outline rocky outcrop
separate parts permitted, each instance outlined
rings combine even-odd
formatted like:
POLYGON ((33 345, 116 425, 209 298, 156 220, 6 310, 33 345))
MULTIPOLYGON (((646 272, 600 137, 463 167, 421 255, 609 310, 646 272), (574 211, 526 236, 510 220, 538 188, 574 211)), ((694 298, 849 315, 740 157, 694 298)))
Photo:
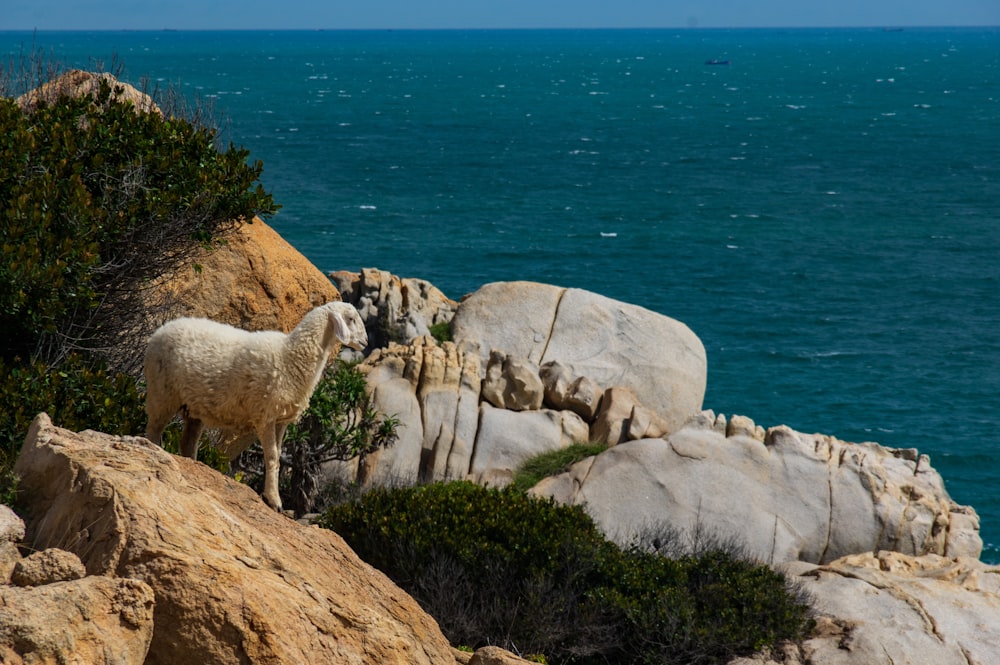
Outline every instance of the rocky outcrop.
POLYGON ((6 506, 0 505, 0 561, 3 567, 0 582, 0 661, 6 665, 84 663, 99 665, 139 665, 144 662, 152 638, 154 597, 152 589, 142 581, 96 576, 86 577, 84 567, 78 556, 67 551, 52 548, 36 552, 22 559, 18 547, 25 534, 25 524, 6 506))
POLYGON ((11 573, 21 558, 17 545, 23 540, 25 531, 24 523, 8 506, 0 504, 0 584, 6 584, 10 579, 11 573))
POLYGON ((583 505, 607 535, 625 543, 640 531, 663 524, 677 531, 703 530, 744 543, 754 557, 773 564, 796 560, 825 563, 850 554, 886 549, 912 555, 930 554, 978 557, 982 547, 975 511, 951 502, 941 479, 926 456, 911 450, 893 450, 873 444, 850 444, 828 436, 801 434, 783 426, 769 429, 762 440, 746 435, 757 428, 743 419, 729 438, 716 430, 714 414, 693 421, 712 428, 689 426, 663 439, 658 438, 627 442, 580 462, 565 473, 545 479, 532 490, 536 495, 551 497, 562 503, 583 505))
MULTIPOLYGON (((140 438, 109 436, 91 432, 77 434, 54 427, 43 413, 35 420, 16 464, 22 487, 31 497, 27 539, 31 549, 60 548, 77 554, 91 577, 41 588, 99 580, 110 589, 150 587, 155 595, 151 638, 145 663, 304 663, 308 662, 434 664, 454 662, 452 651, 433 620, 410 598, 380 573, 359 560, 335 533, 301 525, 269 510, 252 490, 194 461, 172 455, 140 438)), ((127 627, 139 610, 134 603, 122 605, 123 592, 108 590, 109 606, 118 611, 110 615, 127 627)), ((31 625, 43 625, 40 616, 31 615, 31 625)), ((80 611, 95 599, 80 599, 80 611)))
POLYGON ((120 81, 111 73, 95 73, 74 69, 66 72, 58 77, 19 97, 14 101, 22 110, 32 112, 42 101, 51 104, 58 100, 61 95, 73 98, 87 96, 96 96, 102 83, 106 82, 111 87, 111 99, 131 101, 137 111, 142 112, 161 114, 161 110, 150 96, 140 91, 131 85, 120 81))
POLYGON ((309 310, 324 303, 340 299, 338 291, 328 278, 262 220, 256 217, 253 223, 243 224, 223 237, 221 242, 200 251, 189 264, 164 281, 157 299, 169 303, 159 322, 182 316, 204 317, 249 330, 279 330, 289 333, 309 310))
MULTIPOLYGON (((493 485, 507 483, 519 465, 538 454, 590 441, 603 441, 613 445, 625 440, 664 435, 701 405, 705 382, 704 350, 695 336, 682 324, 652 312, 589 293, 524 282, 490 285, 462 300, 451 324, 457 341, 439 345, 428 336, 374 350, 362 365, 377 410, 400 418, 399 441, 391 448, 367 457, 359 470, 351 465, 334 465, 339 471, 367 482, 466 478, 493 485), (612 384, 606 384, 580 371, 592 371, 612 384), (523 304, 525 312, 520 313, 513 301, 523 304)), ((345 272, 341 289, 345 299, 355 299, 364 310, 398 312, 392 298, 358 293, 396 293, 385 286, 400 283, 376 271, 363 271, 361 279, 345 272)))
POLYGON ((0 662, 11 665, 61 665, 65 663, 84 663, 96 665, 140 665, 145 662, 153 631, 154 595, 149 586, 139 580, 89 576, 81 579, 34 587, 0 586, 0 662))
POLYGON ((452 323, 454 341, 477 344, 485 362, 493 350, 540 365, 556 360, 578 377, 587 377, 605 389, 617 386, 628 387, 674 431, 701 408, 707 382, 707 362, 704 347, 696 335, 682 323, 646 309, 586 291, 529 282, 504 282, 485 285, 461 301, 452 323))
MULTIPOLYGON (((822 566, 801 563, 785 567, 786 574, 812 597, 817 619, 816 635, 797 647, 790 644, 782 661, 786 665, 897 665, 901 663, 948 665, 986 664, 996 662, 1000 647, 1000 567, 987 565, 972 559, 933 556, 914 557, 890 552, 849 556, 822 566)), ((769 661, 748 659, 740 663, 764 663, 769 661)))
POLYGON ((403 344, 408 343, 421 336, 431 335, 431 326, 450 323, 458 304, 425 280, 413 278, 401 278, 379 269, 367 268, 358 273, 343 271, 332 272, 328 275, 340 293, 342 300, 355 305, 364 320, 369 337, 370 348, 386 347, 391 342, 403 344))

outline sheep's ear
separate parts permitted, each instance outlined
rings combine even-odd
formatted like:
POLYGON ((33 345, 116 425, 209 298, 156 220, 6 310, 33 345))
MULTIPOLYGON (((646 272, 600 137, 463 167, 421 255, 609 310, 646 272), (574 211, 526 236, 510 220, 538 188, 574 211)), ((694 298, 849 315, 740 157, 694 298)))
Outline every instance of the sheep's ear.
POLYGON ((331 322, 334 327, 334 331, 335 335, 340 342, 344 344, 348 344, 352 341, 350 327, 341 310, 334 307, 334 309, 330 309, 329 314, 331 322))
POLYGON ((341 343, 360 352, 368 345, 368 339, 364 324, 356 310, 350 304, 343 307, 334 307, 330 309, 331 321, 334 327, 334 333, 341 343))

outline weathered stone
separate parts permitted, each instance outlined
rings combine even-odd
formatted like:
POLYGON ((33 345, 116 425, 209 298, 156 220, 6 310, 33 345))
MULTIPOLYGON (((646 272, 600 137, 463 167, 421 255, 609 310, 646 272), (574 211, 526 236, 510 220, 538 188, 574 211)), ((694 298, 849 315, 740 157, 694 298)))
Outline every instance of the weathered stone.
POLYGON ((572 411, 589 423, 593 422, 598 410, 604 390, 597 383, 588 377, 572 375, 568 367, 557 361, 549 361, 540 367, 539 374, 544 386, 545 403, 553 409, 572 411))
POLYGON ((9 581, 12 570, 21 557, 17 545, 24 539, 25 529, 23 521, 6 505, 0 504, 0 584, 5 584, 9 581))
POLYGON ((458 303, 444 295, 441 291, 425 280, 413 278, 401 278, 381 270, 366 267, 359 273, 344 271, 333 272, 328 275, 339 291, 342 299, 355 305, 365 322, 371 347, 385 347, 391 342, 406 344, 418 337, 430 335, 430 326, 450 322, 458 303))
POLYGON ((592 441, 606 443, 612 447, 629 439, 629 426, 633 411, 639 402, 634 392, 626 387, 616 386, 606 390, 600 402, 601 407, 591 427, 590 436, 592 441))
POLYGON ((487 646, 476 650, 472 657, 468 662, 468 665, 521 665, 532 662, 523 659, 499 647, 493 646, 487 646))
POLYGON ((485 474, 501 470, 514 471, 525 461, 539 454, 567 447, 572 444, 587 441, 588 427, 575 413, 567 411, 542 410, 517 412, 493 407, 484 402, 480 409, 480 424, 470 468, 470 472, 477 481, 485 474))
POLYGON ((784 571, 812 597, 817 616, 818 629, 813 637, 802 644, 803 661, 811 665, 890 665, 902 663, 946 665, 992 664, 1000 650, 1000 575, 1000 568, 965 558, 956 559, 930 555, 915 557, 889 552, 849 555, 819 567, 802 563, 787 566, 784 571))
POLYGON ((14 566, 11 576, 11 584, 24 587, 31 586, 38 586, 60 582, 81 579, 86 575, 86 569, 76 554, 59 549, 50 548, 39 552, 35 552, 22 559, 14 566))
POLYGON ((262 220, 255 218, 252 223, 244 224, 222 238, 225 242, 201 251, 192 261, 163 282, 158 298, 170 303, 162 317, 168 319, 183 316, 205 317, 248 330, 279 330, 289 333, 309 310, 324 303, 340 299, 338 291, 328 278, 262 220))
POLYGON ((438 346, 431 338, 421 337, 409 345, 390 344, 389 348, 376 350, 360 367, 365 374, 375 408, 382 413, 398 417, 397 442, 391 447, 367 456, 359 473, 364 483, 423 479, 464 478, 468 472, 478 427, 481 362, 477 347, 458 346, 450 341, 438 346))
POLYGON ((486 375, 482 385, 482 398, 497 407, 516 411, 537 410, 541 408, 544 396, 544 388, 536 366, 531 362, 494 351, 490 355, 486 370, 486 375))
POLYGON ((102 83, 106 83, 111 87, 111 100, 131 102, 137 112, 153 113, 162 115, 161 110, 149 95, 140 91, 131 85, 120 81, 113 75, 105 72, 95 73, 78 70, 69 70, 57 78, 16 98, 16 104, 24 111, 33 112, 41 101, 52 105, 61 96, 75 98, 87 96, 96 97, 102 83))
MULTIPOLYGON (((154 592, 148 585, 138 580, 92 576, 76 580, 29 588, 0 586, 0 661, 6 665, 58 665, 71 664, 116 665, 140 665, 145 662, 153 634, 154 622, 154 592)), ((199 659, 188 662, 207 662, 199 659)))
POLYGON ((91 432, 77 434, 53 427, 44 414, 35 419, 16 464, 22 487, 32 495, 28 542, 34 548, 59 547, 77 553, 90 574, 127 577, 146 582, 156 592, 155 628, 146 663, 270 664, 326 662, 436 665, 452 661, 451 649, 435 623, 415 602, 379 572, 360 561, 335 532, 300 525, 268 509, 253 490, 187 458, 174 456, 140 438, 109 436, 91 432))
POLYGON ((822 564, 848 554, 885 549, 911 554, 931 553, 978 557, 982 547, 975 511, 951 502, 939 474, 926 462, 917 463, 895 456, 890 450, 874 444, 851 444, 821 435, 804 435, 784 427, 769 429, 767 445, 749 436, 725 437, 709 429, 683 429, 666 439, 648 439, 621 444, 572 467, 568 472, 542 481, 531 491, 567 504, 583 504, 608 536, 625 542, 641 529, 660 523, 682 530, 702 528, 725 537, 737 537, 757 559, 774 563, 798 559, 822 564))
POLYGON ((643 404, 654 411, 668 423, 672 431, 680 427, 689 415, 701 409, 707 377, 707 363, 704 348, 697 336, 682 323, 648 310, 585 291, 528 282, 504 282, 485 285, 462 301, 451 324, 455 341, 467 340, 479 344, 485 357, 493 349, 541 365, 553 360, 560 362, 578 376, 587 376, 602 387, 625 386, 642 396, 643 404))
POLYGON ((764 433, 763 429, 757 426, 751 418, 741 415, 732 415, 726 427, 725 433, 727 437, 744 436, 755 439, 760 441, 764 441, 764 433))

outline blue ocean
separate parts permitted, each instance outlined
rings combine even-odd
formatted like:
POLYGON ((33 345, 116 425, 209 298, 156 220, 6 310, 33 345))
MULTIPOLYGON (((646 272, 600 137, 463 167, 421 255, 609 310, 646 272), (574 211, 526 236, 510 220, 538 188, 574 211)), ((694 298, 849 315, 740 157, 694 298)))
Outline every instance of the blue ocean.
POLYGON ((870 441, 927 452, 956 502, 974 505, 981 517, 985 561, 1000 562, 1000 329, 1000 29, 910 29, 768 30, 151 32, 0 33, 0 53, 12 58, 36 48, 65 64, 85 68, 121 62, 126 81, 175 86, 189 96, 214 101, 228 138, 264 162, 263 182, 283 207, 270 224, 325 272, 374 267, 428 280, 456 299, 491 280, 531 280, 587 289, 685 321, 704 342, 710 363, 706 408, 857 442, 870 441))

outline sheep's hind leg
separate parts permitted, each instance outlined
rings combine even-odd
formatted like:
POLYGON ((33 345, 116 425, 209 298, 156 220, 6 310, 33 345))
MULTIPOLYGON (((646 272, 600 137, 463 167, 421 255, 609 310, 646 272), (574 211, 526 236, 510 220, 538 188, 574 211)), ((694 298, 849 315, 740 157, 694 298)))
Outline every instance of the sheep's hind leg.
POLYGON ((278 436, 279 432, 283 437, 285 425, 269 425, 258 429, 258 435, 264 455, 265 476, 262 497, 267 505, 278 512, 282 512, 282 505, 278 489, 278 479, 280 467, 280 448, 281 440, 278 436))
POLYGON ((183 428, 180 444, 180 454, 193 459, 197 459, 197 454, 200 440, 204 427, 202 421, 192 418, 185 418, 183 428))

